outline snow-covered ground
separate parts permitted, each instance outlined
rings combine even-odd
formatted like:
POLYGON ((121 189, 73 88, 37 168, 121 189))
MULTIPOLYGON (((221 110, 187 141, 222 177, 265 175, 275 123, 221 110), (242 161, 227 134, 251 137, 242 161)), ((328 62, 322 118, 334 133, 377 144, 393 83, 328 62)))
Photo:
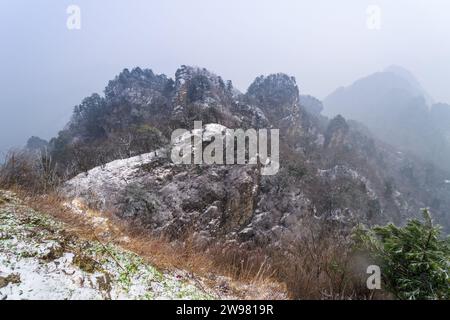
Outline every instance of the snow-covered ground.
POLYGON ((174 273, 160 271, 145 262, 138 256, 113 245, 108 245, 93 241, 85 241, 66 231, 64 225, 45 215, 35 211, 20 202, 13 193, 0 191, 0 299, 195 299, 213 298, 194 282, 174 273))
POLYGON ((85 173, 82 173, 65 183, 63 192, 70 198, 76 198, 80 196, 87 198, 94 198, 98 200, 97 206, 105 205, 106 199, 110 195, 124 189, 131 180, 135 179, 138 174, 140 168, 145 165, 154 162, 166 152, 163 150, 157 150, 157 151, 126 159, 122 159, 116 160, 104 165, 92 169, 85 173), (99 189, 104 193, 98 194, 99 189))

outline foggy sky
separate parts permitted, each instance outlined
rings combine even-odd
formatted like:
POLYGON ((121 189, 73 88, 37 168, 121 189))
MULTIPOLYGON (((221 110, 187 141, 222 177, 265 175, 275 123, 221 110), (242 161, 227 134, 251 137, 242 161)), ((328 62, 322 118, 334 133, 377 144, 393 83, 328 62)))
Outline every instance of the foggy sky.
POLYGON ((321 99, 340 86, 349 84, 358 78, 383 69, 392 64, 402 65, 415 75, 436 101, 450 102, 450 3, 446 0, 417 1, 405 0, 367 1, 363 0, 327 1, 280 0, 276 1, 246 0, 70 0, 0 0, 0 152, 16 145, 22 146, 30 135, 37 135, 47 139, 54 136, 68 120, 74 106, 91 93, 102 92, 108 81, 123 69, 138 66, 171 76, 181 64, 204 67, 230 80, 243 92, 257 75, 284 72, 296 77, 302 94, 311 94, 321 99), (381 30, 368 30, 366 8, 374 3, 382 9, 381 30), (67 6, 76 3, 81 9, 81 30, 66 29, 67 6))

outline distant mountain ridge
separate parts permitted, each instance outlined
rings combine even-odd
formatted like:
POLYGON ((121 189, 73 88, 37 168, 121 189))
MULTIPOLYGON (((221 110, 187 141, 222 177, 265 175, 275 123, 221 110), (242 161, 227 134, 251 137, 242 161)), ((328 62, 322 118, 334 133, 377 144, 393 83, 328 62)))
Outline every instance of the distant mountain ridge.
POLYGON ((421 84, 410 71, 400 66, 395 65, 391 65, 384 70, 384 72, 392 73, 408 81, 410 85, 414 88, 415 91, 422 95, 425 99, 428 105, 430 105, 434 104, 434 100, 429 93, 425 90, 421 84))
POLYGON ((410 152, 423 159, 431 162, 450 172, 450 106, 446 104, 435 104, 431 97, 410 72, 403 68, 396 66, 391 66, 382 72, 378 72, 358 80, 348 87, 341 87, 324 99, 324 114, 331 116, 341 114, 345 117, 359 121, 365 125, 380 139, 404 151, 410 152))

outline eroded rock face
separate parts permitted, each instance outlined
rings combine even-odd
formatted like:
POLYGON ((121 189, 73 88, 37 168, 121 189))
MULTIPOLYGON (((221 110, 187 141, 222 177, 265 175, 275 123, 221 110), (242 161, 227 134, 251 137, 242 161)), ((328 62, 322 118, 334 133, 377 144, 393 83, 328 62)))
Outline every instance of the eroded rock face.
MULTIPOLYGON (((141 221, 153 231, 174 239, 200 232, 207 241, 219 236, 225 238, 235 234, 247 226, 254 216, 259 188, 259 170, 257 166, 237 165, 224 166, 222 165, 174 165, 169 158, 170 152, 163 149, 155 152, 128 159, 115 161, 81 174, 67 182, 63 189, 67 197, 78 199, 88 206, 103 210, 112 211, 122 218, 141 221)), ((202 135, 207 139, 217 131, 218 125, 206 125, 202 135)))
POLYGON ((335 147, 343 144, 349 130, 349 127, 346 121, 342 116, 338 115, 330 121, 325 134, 325 147, 333 146, 335 147))

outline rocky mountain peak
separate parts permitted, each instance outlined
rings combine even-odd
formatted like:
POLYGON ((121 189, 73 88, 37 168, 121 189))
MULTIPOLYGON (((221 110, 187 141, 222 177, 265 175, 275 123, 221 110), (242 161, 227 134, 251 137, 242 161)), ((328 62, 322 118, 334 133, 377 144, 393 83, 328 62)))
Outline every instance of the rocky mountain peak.
POLYGON ((300 116, 299 90, 295 78, 282 73, 278 73, 267 76, 261 76, 255 79, 248 89, 246 96, 249 103, 259 106, 268 116, 271 120, 276 122, 281 121, 285 123, 287 119, 291 124, 298 123, 300 116))
POLYGON ((325 135, 325 146, 336 145, 342 144, 349 130, 349 126, 346 121, 345 118, 340 115, 338 115, 330 121, 327 128, 325 135))
POLYGON ((183 85, 187 82, 192 80, 197 77, 205 77, 209 81, 211 85, 216 86, 220 86, 221 77, 211 72, 205 68, 203 68, 192 66, 183 65, 175 72, 175 77, 176 89, 183 85))
POLYGON ((270 104, 275 105, 297 104, 299 100, 299 90, 295 78, 282 73, 278 73, 276 74, 272 74, 266 77, 264 76, 257 77, 248 89, 247 94, 253 98, 261 104, 266 105, 270 104))
POLYGON ((233 87, 230 81, 225 82, 222 78, 204 68, 183 65, 176 71, 175 78, 175 101, 176 107, 186 107, 186 105, 193 103, 201 104, 228 105, 233 94, 233 87))
POLYGON ((139 104, 145 103, 142 99, 154 96, 168 95, 172 90, 173 84, 173 80, 168 78, 164 75, 155 75, 151 69, 143 69, 136 67, 131 72, 127 69, 124 69, 114 80, 110 81, 108 85, 105 89, 105 98, 112 103, 122 102, 124 101, 139 104))

